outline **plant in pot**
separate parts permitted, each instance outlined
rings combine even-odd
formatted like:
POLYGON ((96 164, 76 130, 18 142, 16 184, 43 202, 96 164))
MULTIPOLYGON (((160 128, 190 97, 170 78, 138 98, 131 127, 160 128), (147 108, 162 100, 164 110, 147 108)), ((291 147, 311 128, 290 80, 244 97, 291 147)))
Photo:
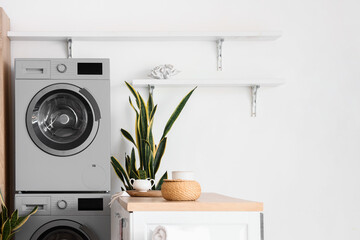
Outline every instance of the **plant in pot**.
MULTIPOLYGON (((158 144, 155 144, 154 137, 152 132, 155 114, 157 109, 157 105, 154 106, 152 95, 150 94, 146 105, 142 97, 129 83, 125 82, 126 85, 134 97, 135 98, 136 108, 133 103, 129 95, 129 102, 136 114, 135 127, 135 140, 129 132, 121 128, 121 132, 124 137, 134 145, 132 148, 130 155, 125 154, 125 166, 124 168, 115 157, 111 156, 111 163, 115 172, 123 184, 126 190, 132 190, 133 188, 130 179, 154 179, 159 169, 161 161, 165 151, 167 139, 167 135, 193 92, 196 88, 192 89, 180 102, 170 117, 166 124, 161 138, 158 144), (136 159, 135 148, 136 148, 140 165, 138 168, 136 159)), ((152 190, 160 190, 164 179, 167 179, 167 172, 165 172, 160 179, 157 184, 152 187, 152 190)))
POLYGON ((0 189, 0 203, 1 207, 0 220, 1 225, 0 234, 0 240, 9 240, 13 238, 15 233, 16 233, 23 224, 28 220, 30 216, 36 213, 38 208, 37 205, 29 214, 25 215, 27 216, 19 217, 18 212, 18 210, 15 210, 11 215, 10 217, 8 214, 8 210, 5 204, 4 199, 0 189))

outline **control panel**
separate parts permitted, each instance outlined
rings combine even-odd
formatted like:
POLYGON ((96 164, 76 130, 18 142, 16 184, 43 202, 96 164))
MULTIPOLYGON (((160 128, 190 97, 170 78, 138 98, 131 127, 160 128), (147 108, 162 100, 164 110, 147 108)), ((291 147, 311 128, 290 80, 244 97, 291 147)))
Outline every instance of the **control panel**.
POLYGON ((70 59, 15 59, 15 79, 55 79, 88 80, 94 79, 99 80, 103 79, 108 80, 110 76, 109 59, 78 59, 72 58, 70 59))
POLYGON ((65 216, 74 215, 72 216, 81 215, 110 215, 110 209, 108 205, 110 201, 110 195, 108 194, 40 194, 15 194, 15 204, 19 211, 19 215, 24 215, 31 211, 37 205, 39 209, 37 215, 60 215, 65 216))

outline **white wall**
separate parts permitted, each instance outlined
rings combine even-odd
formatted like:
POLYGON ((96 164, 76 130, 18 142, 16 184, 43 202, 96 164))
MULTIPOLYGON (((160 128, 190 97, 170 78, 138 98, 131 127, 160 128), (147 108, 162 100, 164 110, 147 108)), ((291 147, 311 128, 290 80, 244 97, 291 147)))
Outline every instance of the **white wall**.
MULTIPOLYGON (((265 202, 265 232, 267 240, 308 239, 360 239, 360 178, 358 172, 360 168, 360 104, 360 72, 360 17, 358 13, 360 2, 356 0, 326 0, 309 1, 222 0, 172 1, 159 0, 115 1, 73 0, 54 1, 44 0, 1 0, 0 4, 6 11, 11 19, 11 26, 13 31, 52 30, 187 30, 283 30, 284 36, 276 42, 226 42, 224 46, 224 72, 216 72, 215 44, 208 42, 74 42, 74 57, 106 57, 111 59, 112 145, 112 154, 123 160, 124 152, 129 152, 130 145, 120 136, 120 127, 133 131, 134 115, 127 102, 129 94, 122 81, 145 77, 150 68, 158 64, 171 63, 183 71, 178 78, 234 78, 246 75, 282 76, 287 79, 286 85, 277 88, 259 89, 258 118, 250 118, 250 94, 248 89, 238 88, 198 88, 170 133, 166 152, 160 172, 185 169, 194 170, 203 190, 222 193, 236 197, 265 202)), ((65 57, 65 44, 48 42, 12 42, 12 57, 65 57)), ((173 89, 155 89, 155 100, 159 105, 155 126, 155 133, 158 138, 167 119, 176 105, 190 88, 173 89)), ((119 180, 112 176, 113 192, 119 191, 119 180)))

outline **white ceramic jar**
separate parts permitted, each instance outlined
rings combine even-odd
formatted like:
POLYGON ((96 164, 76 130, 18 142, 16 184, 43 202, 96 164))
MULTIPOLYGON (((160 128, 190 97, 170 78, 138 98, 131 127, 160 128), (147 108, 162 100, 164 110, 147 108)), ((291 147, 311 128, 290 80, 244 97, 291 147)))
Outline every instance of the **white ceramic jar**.
POLYGON ((194 180, 194 172, 190 171, 172 171, 172 179, 174 180, 178 179, 185 180, 194 180))

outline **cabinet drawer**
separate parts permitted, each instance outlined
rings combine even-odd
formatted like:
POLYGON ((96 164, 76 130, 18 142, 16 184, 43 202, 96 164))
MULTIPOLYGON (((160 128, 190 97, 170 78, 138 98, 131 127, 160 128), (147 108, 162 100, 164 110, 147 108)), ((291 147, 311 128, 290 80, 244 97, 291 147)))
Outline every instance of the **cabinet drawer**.
POLYGON ((184 239, 191 240, 220 240, 224 239, 243 240, 261 240, 260 216, 260 212, 134 212, 130 214, 133 215, 133 240, 151 240, 154 233, 162 235, 166 234, 167 239, 176 240, 184 239))
POLYGON ((44 60, 34 61, 20 60, 16 60, 15 65, 16 70, 16 74, 15 78, 18 79, 49 79, 50 77, 50 61, 44 60))

